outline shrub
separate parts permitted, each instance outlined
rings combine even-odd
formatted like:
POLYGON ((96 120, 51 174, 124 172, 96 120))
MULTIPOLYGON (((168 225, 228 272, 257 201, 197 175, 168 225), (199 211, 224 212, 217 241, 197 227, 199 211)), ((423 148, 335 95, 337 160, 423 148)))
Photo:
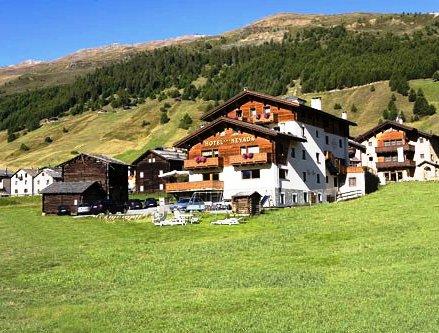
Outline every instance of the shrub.
POLYGON ((146 126, 150 125, 150 122, 145 120, 143 120, 141 125, 142 127, 146 127, 146 126))
POLYGON ((23 151, 29 151, 30 149, 26 144, 22 143, 20 147, 20 150, 23 151))
POLYGON ((334 109, 337 110, 343 109, 342 108, 342 107, 340 103, 335 103, 334 105, 334 109))
POLYGON ((186 129, 186 130, 190 128, 190 127, 193 122, 193 121, 189 114, 187 112, 180 120, 179 124, 179 128, 186 129))
POLYGON ((416 100, 417 95, 415 90, 412 87, 409 92, 408 98, 409 102, 415 102, 416 100))
POLYGON ((7 140, 8 144, 10 142, 14 142, 12 141, 16 140, 17 137, 15 133, 9 129, 8 130, 7 135, 8 133, 7 140))
POLYGON ((370 91, 373 92, 375 91, 375 87, 373 84, 370 88, 370 91))
POLYGON ((44 142, 47 143, 52 143, 53 141, 53 140, 50 136, 46 136, 48 137, 45 137, 44 142))
POLYGON ((163 106, 165 109, 166 107, 166 109, 171 107, 171 104, 167 102, 165 102, 163 106))
POLYGON ((170 119, 167 114, 167 112, 163 112, 161 113, 160 122, 161 124, 165 124, 169 122, 170 120, 170 119))
POLYGON ((434 71, 436 72, 434 73, 432 79, 433 77, 433 80, 437 82, 438 80, 439 82, 439 70, 436 70, 438 71, 434 71))
POLYGON ((62 131, 63 133, 67 133, 70 131, 65 127, 63 127, 62 131))
POLYGON ((354 103, 351 108, 351 112, 354 113, 355 113, 359 110, 358 109, 354 103))

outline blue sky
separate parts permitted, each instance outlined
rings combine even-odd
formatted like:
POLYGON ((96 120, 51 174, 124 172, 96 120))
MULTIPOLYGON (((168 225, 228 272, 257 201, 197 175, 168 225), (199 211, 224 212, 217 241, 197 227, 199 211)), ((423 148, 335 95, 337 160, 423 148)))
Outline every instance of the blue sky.
POLYGON ((82 48, 94 47, 115 43, 133 43, 173 37, 188 34, 216 34, 242 26, 265 16, 281 12, 314 13, 341 13, 357 11, 368 12, 428 12, 439 11, 439 0, 398 0, 352 0, 338 1, 312 0, 314 1, 298 0, 294 1, 268 0, 241 1, 237 0, 195 0, 191 1, 175 0, 160 1, 118 0, 56 0, 0 0, 0 66, 12 64, 28 59, 51 60, 82 48))

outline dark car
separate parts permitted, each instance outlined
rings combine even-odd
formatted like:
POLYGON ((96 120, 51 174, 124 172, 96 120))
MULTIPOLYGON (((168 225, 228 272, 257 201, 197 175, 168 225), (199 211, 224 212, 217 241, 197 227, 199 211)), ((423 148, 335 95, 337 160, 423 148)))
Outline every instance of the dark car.
POLYGON ((108 213, 114 214, 118 212, 123 212, 125 211, 125 207, 123 205, 117 204, 110 200, 100 200, 102 201, 97 201, 92 204, 91 207, 91 213, 95 215, 103 213, 105 214, 108 213))
POLYGON ((144 209, 145 208, 156 207, 158 206, 158 202, 157 199, 153 198, 146 198, 143 204, 144 209))
POLYGON ((138 210, 143 208, 143 205, 141 200, 137 199, 130 199, 132 200, 128 200, 127 205, 127 209, 132 210, 138 210))
POLYGON ((180 211, 184 211, 186 210, 189 203, 191 199, 189 198, 179 198, 179 200, 169 208, 173 211, 176 210, 180 211))
POLYGON ((71 213, 69 207, 65 205, 59 205, 57 211, 57 215, 61 215, 59 216, 66 215, 70 215, 71 213))

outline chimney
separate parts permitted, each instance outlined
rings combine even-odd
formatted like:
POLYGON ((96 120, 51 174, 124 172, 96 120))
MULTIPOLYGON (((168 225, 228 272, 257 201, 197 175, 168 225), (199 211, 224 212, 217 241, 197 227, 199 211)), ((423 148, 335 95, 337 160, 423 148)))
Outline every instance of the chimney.
POLYGON ((341 118, 347 120, 347 112, 345 111, 343 111, 341 115, 341 118))
POLYGON ((322 106, 321 97, 313 97, 311 100, 311 107, 316 109, 318 110, 322 110, 322 106))
POLYGON ((396 120, 397 123, 401 124, 405 123, 404 122, 401 116, 399 115, 398 115, 395 120, 396 120))

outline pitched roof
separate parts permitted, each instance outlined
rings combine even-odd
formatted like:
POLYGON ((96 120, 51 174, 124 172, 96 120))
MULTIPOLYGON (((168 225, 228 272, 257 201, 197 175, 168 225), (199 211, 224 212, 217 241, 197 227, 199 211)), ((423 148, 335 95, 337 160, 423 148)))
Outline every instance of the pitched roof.
POLYGON ((305 138, 296 136, 292 134, 279 132, 280 131, 273 130, 266 127, 242 121, 225 117, 220 117, 215 120, 201 128, 193 132, 184 138, 178 141, 173 145, 176 147, 183 147, 188 145, 193 141, 199 141, 199 136, 205 133, 211 133, 218 126, 222 125, 226 125, 246 130, 274 138, 292 139, 298 141, 304 142, 307 140, 305 138))
POLYGON ((351 146, 364 152, 366 151, 366 147, 363 145, 352 139, 348 139, 348 146, 351 146))
POLYGON ((259 192, 255 191, 242 191, 244 192, 239 192, 232 196, 233 197, 248 197, 256 194, 257 195, 261 196, 261 194, 259 192))
POLYGON ((439 168, 439 164, 437 163, 425 160, 421 162, 418 165, 418 167, 423 165, 424 164, 428 164, 435 167, 435 168, 439 168))
POLYGON ((38 175, 44 172, 53 178, 58 178, 58 179, 62 178, 62 174, 60 170, 57 169, 57 170, 49 168, 43 168, 45 169, 41 169, 38 173, 38 175))
POLYGON ((81 153, 78 155, 77 155, 74 157, 61 163, 59 166, 61 166, 72 160, 73 160, 82 155, 97 159, 107 164, 115 164, 129 166, 129 164, 114 158, 99 154, 81 153))
POLYGON ((38 169, 22 168, 23 169, 18 169, 11 177, 15 175, 20 171, 21 171, 21 170, 26 172, 26 173, 32 177, 35 177, 39 172, 39 170, 38 169))
POLYGON ((0 177, 3 178, 9 178, 13 176, 11 175, 15 174, 11 172, 6 169, 0 169, 0 177))
POLYGON ((414 135, 422 136, 431 139, 439 139, 439 136, 434 134, 425 132, 417 129, 417 128, 409 126, 393 121, 388 120, 376 126, 362 134, 355 139, 358 143, 364 141, 378 133, 386 129, 391 128, 395 128, 403 131, 408 132, 414 135))
POLYGON ((296 108, 296 110, 306 112, 314 112, 317 114, 324 115, 330 118, 340 120, 338 121, 344 122, 350 125, 356 126, 357 124, 353 122, 343 118, 335 116, 329 113, 301 104, 298 100, 294 99, 289 99, 277 97, 272 96, 258 92, 247 90, 245 90, 240 93, 236 95, 222 104, 207 113, 200 118, 206 121, 210 121, 216 118, 220 112, 230 105, 232 105, 239 100, 247 96, 252 97, 259 98, 276 103, 288 106, 292 106, 296 108))
POLYGON ((81 194, 93 185, 97 183, 99 183, 95 181, 82 181, 78 182, 57 182, 53 183, 41 191, 42 194, 81 194))
POLYGON ((167 160, 169 160, 184 161, 187 157, 187 153, 183 151, 177 151, 173 149, 168 148, 160 149, 155 148, 157 149, 148 150, 135 159, 132 163, 134 165, 138 163, 140 161, 147 155, 151 152, 152 152, 157 155, 158 155, 167 160))

